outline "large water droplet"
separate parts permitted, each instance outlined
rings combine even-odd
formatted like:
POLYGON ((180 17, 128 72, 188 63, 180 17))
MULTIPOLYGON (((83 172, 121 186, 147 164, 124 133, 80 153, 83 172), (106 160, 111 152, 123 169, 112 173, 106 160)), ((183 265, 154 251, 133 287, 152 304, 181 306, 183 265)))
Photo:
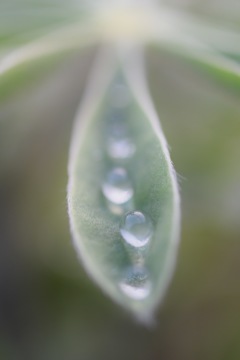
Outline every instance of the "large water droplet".
POLYGON ((153 226, 150 218, 146 215, 139 211, 135 211, 129 213, 124 216, 120 225, 120 232, 123 238, 126 242, 134 247, 142 247, 146 245, 149 241, 153 232, 153 226))
POLYGON ((132 198, 133 194, 133 189, 129 180, 127 172, 124 168, 117 167, 117 168, 112 169, 107 175, 102 187, 102 191, 106 198, 110 201, 115 204, 123 204, 130 200, 132 198))
POLYGON ((139 267, 133 266, 128 269, 124 275, 123 279, 119 284, 120 287, 123 292, 128 296, 133 299, 138 300, 142 300, 149 296, 151 289, 151 281, 149 280, 149 276, 147 270, 143 267, 139 267))

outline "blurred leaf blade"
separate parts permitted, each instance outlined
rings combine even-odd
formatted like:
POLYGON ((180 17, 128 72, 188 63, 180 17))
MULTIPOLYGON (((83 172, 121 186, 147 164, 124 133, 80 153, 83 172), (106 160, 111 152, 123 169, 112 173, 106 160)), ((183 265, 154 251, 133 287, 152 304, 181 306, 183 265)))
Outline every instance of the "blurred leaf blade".
POLYGON ((70 0, 69 2, 52 0, 54 1, 44 0, 37 2, 21 0, 19 1, 12 0, 0 3, 0 102, 4 101, 11 95, 22 87, 26 87, 30 84, 45 71, 52 68, 53 64, 57 64, 63 58, 88 46, 92 46, 97 41, 97 28, 92 6, 81 1, 70 0))
POLYGON ((153 311, 163 296, 173 271, 179 235, 179 223, 180 215, 178 190, 174 171, 172 167, 165 139, 159 125, 158 120, 146 90, 142 76, 141 64, 135 56, 133 61, 123 60, 124 66, 116 65, 115 55, 106 58, 106 53, 96 68, 90 81, 88 89, 76 119, 71 146, 69 168, 68 203, 71 228, 74 244, 87 272, 110 297, 134 314, 141 320, 146 322, 150 320, 153 311), (129 212, 138 211, 146 215, 152 223, 154 228, 152 237, 148 245, 139 250, 132 245, 127 244, 124 237, 120 231, 120 227, 125 215, 129 212), (103 188, 108 173, 117 168, 125 169, 133 189, 133 196, 127 201, 119 204, 105 195, 103 188), (126 127, 136 150, 133 154, 120 159, 110 152, 108 147, 112 124, 126 127), (138 295, 124 292, 122 285, 131 271, 143 271, 149 286, 145 297, 145 288, 139 290, 138 295), (124 87, 131 99, 119 119, 119 113, 113 105, 112 94, 119 85, 124 87), (136 65, 140 72, 135 72, 136 65))
POLYGON ((217 23, 223 27, 221 28, 227 28, 231 27, 240 28, 240 4, 238 0, 208 0, 204 1, 200 0, 189 1, 169 0, 161 0, 161 3, 165 4, 182 12, 188 14, 192 15, 199 18, 203 18, 208 21, 212 23, 217 23))
POLYGON ((0 102, 4 100, 19 88, 22 87, 26 87, 35 78, 44 71, 51 68, 52 66, 71 54, 76 52, 80 49, 92 46, 96 40, 96 33, 94 25, 88 23, 86 24, 78 25, 73 25, 69 27, 61 29, 39 39, 22 46, 11 51, 0 58, 0 102))
POLYGON ((86 6, 84 6, 82 2, 71 0, 67 2, 62 0, 43 0, 37 1, 15 0, 8 1, 2 1, 0 7, 0 48, 9 48, 21 45, 55 30, 73 23, 80 22, 89 15, 86 6))
POLYGON ((203 67, 210 70, 209 73, 218 77, 224 81, 230 82, 239 86, 240 84, 240 63, 234 59, 230 56, 220 52, 210 47, 204 49, 200 47, 199 49, 186 47, 186 49, 184 46, 180 49, 176 49, 176 54, 183 57, 188 61, 190 61, 203 67))
POLYGON ((181 57, 210 69, 212 73, 218 76, 222 79, 229 80, 235 84, 240 82, 240 29, 231 29, 231 27, 226 28, 215 22, 211 23, 204 18, 199 18, 183 12, 176 12, 175 17, 175 30, 169 38, 163 42, 161 37, 157 33, 154 42, 153 40, 154 45, 159 46, 160 50, 169 51, 174 54, 181 57))

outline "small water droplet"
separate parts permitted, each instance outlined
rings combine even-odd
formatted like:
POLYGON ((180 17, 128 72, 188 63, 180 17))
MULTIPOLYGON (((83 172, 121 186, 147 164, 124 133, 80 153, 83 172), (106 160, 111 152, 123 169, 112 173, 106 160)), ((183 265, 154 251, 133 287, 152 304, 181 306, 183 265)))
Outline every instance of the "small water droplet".
POLYGON ((113 137, 108 139, 107 150, 108 153, 111 158, 116 159, 125 159, 129 158, 134 154, 135 150, 135 146, 131 141, 129 138, 115 138, 113 137))
POLYGON ((112 105, 118 108, 122 108, 128 106, 128 105, 130 102, 130 98, 131 98, 127 87, 124 84, 120 83, 119 84, 115 84, 112 88, 111 93, 111 101, 112 105))
POLYGON ((117 167, 117 168, 112 169, 107 175, 102 187, 102 191, 106 198, 110 201, 115 204, 123 204, 130 200, 132 198, 133 194, 133 189, 129 180, 127 172, 124 168, 117 167))
POLYGON ((146 245, 149 241, 153 232, 153 226, 150 218, 139 211, 135 211, 129 213, 124 216, 120 225, 120 232, 123 238, 126 242, 134 247, 142 247, 146 245))
POLYGON ((143 267, 138 267, 135 266, 128 268, 125 274, 123 279, 119 284, 120 287, 123 292, 128 296, 133 299, 138 300, 142 300, 148 297, 150 293, 151 289, 151 281, 149 280, 149 276, 147 270, 143 267))
POLYGON ((125 159, 130 157, 134 154, 135 150, 135 146, 131 139, 129 135, 129 132, 126 124, 124 120, 114 119, 112 119, 109 123, 108 127, 107 146, 107 152, 110 157, 114 159, 125 159))

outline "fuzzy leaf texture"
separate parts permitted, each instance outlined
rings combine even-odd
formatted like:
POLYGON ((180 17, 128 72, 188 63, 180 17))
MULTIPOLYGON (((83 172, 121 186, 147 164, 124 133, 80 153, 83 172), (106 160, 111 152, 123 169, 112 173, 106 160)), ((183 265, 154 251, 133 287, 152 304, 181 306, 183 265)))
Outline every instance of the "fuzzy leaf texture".
POLYGON ((73 135, 70 156, 68 196, 69 215, 75 247, 87 271, 103 290, 117 302, 136 315, 138 319, 146 322, 150 320, 154 309, 163 296, 172 272, 175 259, 179 233, 179 199, 175 174, 170 159, 165 139, 145 85, 143 70, 139 57, 135 54, 119 62, 110 50, 102 56, 92 74, 85 97, 77 115, 73 135))

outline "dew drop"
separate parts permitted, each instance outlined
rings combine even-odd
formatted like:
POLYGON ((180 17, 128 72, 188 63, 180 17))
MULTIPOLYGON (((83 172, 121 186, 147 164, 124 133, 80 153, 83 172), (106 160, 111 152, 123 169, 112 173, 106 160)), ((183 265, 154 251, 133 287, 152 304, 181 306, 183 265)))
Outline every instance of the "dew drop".
POLYGON ((128 127, 124 119, 124 115, 122 114, 119 119, 119 112, 109 121, 107 131, 108 135, 106 140, 107 152, 110 157, 114 159, 126 159, 130 157, 134 154, 135 150, 135 145, 132 140, 130 135, 128 127))
POLYGON ((120 232, 123 238, 126 242, 132 246, 137 248, 145 246, 149 241, 153 232, 153 226, 150 218, 139 211, 135 211, 129 213, 124 216, 120 225, 120 232))
POLYGON ((135 146, 131 141, 129 138, 114 138, 112 137, 108 139, 107 150, 110 157, 114 159, 125 159, 129 158, 134 154, 135 150, 135 146))
POLYGON ((124 168, 118 167, 113 169, 112 169, 107 175, 102 187, 102 191, 106 198, 110 201, 115 204, 123 204, 130 200, 132 198, 133 194, 133 189, 129 180, 127 172, 124 168))
POLYGON ((125 274, 124 275, 123 279, 119 284, 121 290, 129 297, 136 300, 142 300, 148 297, 150 293, 151 289, 151 282, 149 278, 147 270, 143 267, 140 267, 135 266, 128 268, 125 274))

